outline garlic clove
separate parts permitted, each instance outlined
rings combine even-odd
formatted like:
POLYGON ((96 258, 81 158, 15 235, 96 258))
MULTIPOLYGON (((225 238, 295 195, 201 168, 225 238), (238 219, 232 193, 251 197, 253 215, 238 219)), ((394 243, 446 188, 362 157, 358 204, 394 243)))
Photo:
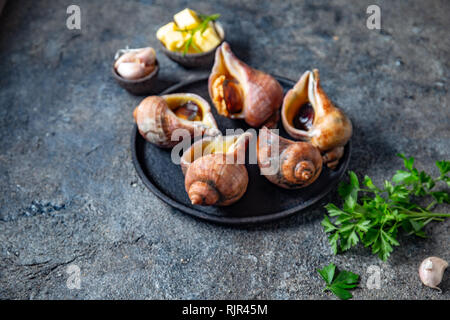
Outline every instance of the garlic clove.
POLYGON ((154 49, 150 47, 146 48, 145 48, 141 51, 137 52, 135 57, 138 59, 139 59, 140 62, 145 64, 145 66, 152 66, 155 64, 156 60, 156 53, 154 49))
POLYGON ((146 68, 141 64, 134 62, 123 62, 118 65, 117 69, 117 73, 125 79, 134 80, 144 77, 146 72, 146 68))
POLYGON ((131 51, 126 52, 119 57, 115 62, 114 66, 118 74, 124 78, 130 80, 134 80, 142 78, 148 75, 155 69, 156 63, 156 53, 154 49, 150 47, 139 49, 130 49, 131 51))
POLYGON ((448 267, 448 262, 438 257, 429 257, 423 260, 419 268, 419 276, 421 280, 424 285, 440 291, 442 290, 436 286, 438 286, 441 283, 445 269, 448 267))
POLYGON ((114 65, 116 69, 118 68, 121 63, 128 62, 136 62, 135 59, 135 53, 133 52, 126 52, 117 59, 114 65))

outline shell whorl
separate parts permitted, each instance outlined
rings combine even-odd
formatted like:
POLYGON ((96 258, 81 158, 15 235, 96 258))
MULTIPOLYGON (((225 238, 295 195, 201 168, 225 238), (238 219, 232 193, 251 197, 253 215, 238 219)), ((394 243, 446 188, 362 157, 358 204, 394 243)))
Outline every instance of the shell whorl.
MULTIPOLYGON (((315 180, 316 176, 320 173, 322 167, 321 160, 319 167, 313 163, 313 160, 308 158, 309 152, 305 154, 305 147, 298 143, 294 143, 285 149, 281 156, 281 166, 280 170, 283 177, 290 183, 294 185, 300 185, 305 186, 309 184, 315 180)), ((321 159, 319 153, 318 157, 321 159)))
POLYGON ((226 163, 226 154, 210 154, 197 159, 188 167, 185 178, 185 188, 192 203, 202 205, 216 205, 223 206, 232 204, 241 198, 247 189, 248 181, 248 174, 244 164, 226 163))
POLYGON ((219 200, 220 196, 216 189, 212 186, 206 182, 202 181, 196 181, 190 185, 188 192, 188 195, 190 199, 192 204, 197 205, 212 205, 216 204, 219 200))
POLYGON ((165 100, 158 96, 152 96, 144 99, 134 112, 134 116, 140 133, 148 141, 162 147, 172 147, 174 144, 170 138, 168 130, 170 120, 167 116, 167 112, 168 108, 165 100))

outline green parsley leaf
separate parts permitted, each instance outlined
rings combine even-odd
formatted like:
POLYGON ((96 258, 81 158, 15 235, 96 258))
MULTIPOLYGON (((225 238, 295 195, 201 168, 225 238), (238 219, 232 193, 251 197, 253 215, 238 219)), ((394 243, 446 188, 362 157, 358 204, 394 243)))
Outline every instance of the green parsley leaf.
POLYGON ((325 233, 329 233, 328 240, 333 253, 336 254, 340 251, 345 251, 355 246, 360 242, 366 247, 371 247, 373 254, 377 254, 383 261, 387 260, 395 246, 400 246, 397 237, 400 230, 409 235, 413 234, 419 237, 427 237, 423 229, 425 225, 432 221, 441 221, 450 216, 450 214, 430 211, 436 206, 450 203, 450 193, 446 190, 433 191, 433 190, 441 181, 450 187, 450 162, 445 160, 436 162, 441 176, 435 178, 423 171, 418 171, 414 166, 414 158, 399 154, 397 155, 403 159, 405 169, 396 171, 391 180, 386 180, 381 188, 375 186, 371 178, 365 175, 361 188, 357 176, 353 171, 349 171, 349 183, 343 182, 339 185, 338 192, 343 201, 342 209, 334 204, 330 203, 325 206, 328 213, 322 221, 325 233), (431 202, 425 208, 418 204, 423 203, 428 198, 431 202))
POLYGON ((352 298, 352 295, 349 291, 357 286, 359 279, 359 275, 346 270, 340 271, 336 276, 336 266, 332 263, 322 269, 317 269, 317 271, 321 276, 327 284, 323 291, 330 291, 338 297, 344 300, 352 298))
POLYGON ((317 269, 317 272, 320 274, 327 284, 331 284, 333 280, 335 272, 336 266, 332 263, 330 263, 330 264, 322 269, 317 269))

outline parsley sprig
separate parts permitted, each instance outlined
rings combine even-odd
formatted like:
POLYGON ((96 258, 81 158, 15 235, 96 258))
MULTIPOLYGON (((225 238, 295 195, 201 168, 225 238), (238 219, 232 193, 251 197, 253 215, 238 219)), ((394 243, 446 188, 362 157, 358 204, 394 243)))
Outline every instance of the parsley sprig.
POLYGON ((354 288, 358 285, 359 275, 346 270, 340 271, 336 276, 336 266, 332 263, 331 263, 322 269, 317 269, 317 272, 320 274, 327 284, 323 291, 330 291, 341 299, 346 300, 352 298, 352 294, 348 290, 354 288))
POLYGON ((193 40, 194 34, 199 31, 202 35, 208 26, 209 22, 214 21, 216 21, 220 16, 220 14, 216 14, 208 15, 198 14, 198 18, 199 17, 201 21, 199 25, 194 28, 190 29, 182 29, 176 30, 180 32, 185 32, 189 33, 189 37, 186 41, 185 46, 184 44, 183 57, 187 53, 190 47, 194 48, 194 50, 198 52, 202 52, 195 44, 193 40))
POLYGON ((374 185, 370 177, 365 176, 361 187, 356 173, 349 171, 349 183, 341 183, 338 191, 344 202, 342 209, 331 203, 325 206, 328 213, 321 222, 325 232, 329 234, 328 240, 335 255, 339 251, 345 251, 357 245, 360 240, 367 247, 371 247, 373 254, 377 254, 385 262, 392 251, 394 246, 398 246, 397 236, 399 231, 403 230, 409 235, 413 234, 420 237, 426 237, 423 227, 432 221, 441 221, 450 216, 450 213, 440 213, 431 211, 437 204, 450 203, 449 193, 445 191, 434 191, 433 188, 440 182, 444 182, 450 187, 450 161, 440 161, 436 162, 440 175, 434 179, 426 172, 417 170, 414 166, 414 157, 407 158, 402 154, 397 155, 403 159, 405 170, 398 170, 390 181, 386 180, 381 188, 374 185), (424 206, 418 203, 422 204, 428 200, 428 204, 424 206))

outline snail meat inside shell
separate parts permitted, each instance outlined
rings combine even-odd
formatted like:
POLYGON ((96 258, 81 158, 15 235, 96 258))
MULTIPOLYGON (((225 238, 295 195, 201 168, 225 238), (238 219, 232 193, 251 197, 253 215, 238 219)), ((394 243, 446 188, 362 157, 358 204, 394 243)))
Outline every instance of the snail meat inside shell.
POLYGON ((293 126, 297 129, 307 131, 311 128, 314 118, 314 110, 311 104, 311 103, 308 102, 301 106, 294 117, 293 122, 293 126))
POLYGON ((176 116, 182 119, 192 121, 201 121, 202 119, 202 112, 200 107, 193 101, 190 100, 185 103, 174 109, 174 112, 176 116))

